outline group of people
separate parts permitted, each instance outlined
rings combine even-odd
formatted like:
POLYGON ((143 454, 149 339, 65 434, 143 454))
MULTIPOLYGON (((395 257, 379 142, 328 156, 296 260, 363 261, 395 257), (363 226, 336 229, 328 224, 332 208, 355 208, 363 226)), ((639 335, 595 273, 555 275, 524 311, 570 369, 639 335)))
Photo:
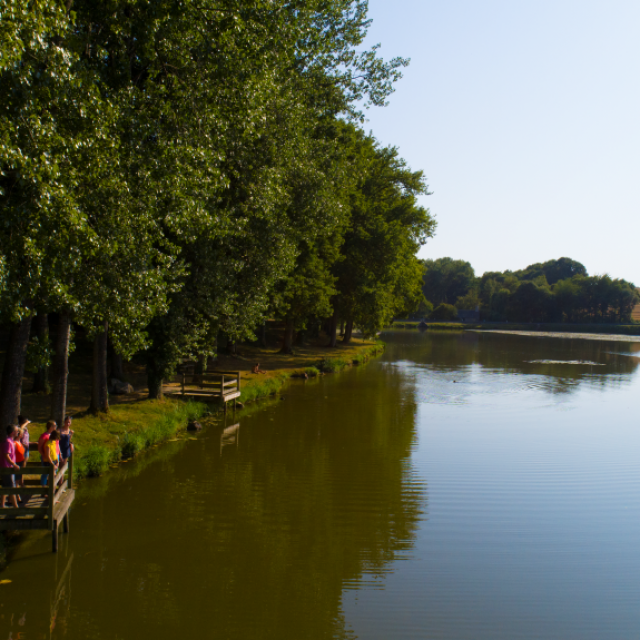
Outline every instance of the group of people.
MULTIPOLYGON (((72 418, 67 415, 61 429, 57 430, 57 423, 53 420, 48 420, 44 433, 38 438, 38 450, 41 461, 45 466, 53 466, 55 471, 66 462, 73 452, 73 445, 72 440, 74 432, 71 428, 72 418)), ((30 436, 28 426, 31 422, 27 418, 21 415, 18 419, 18 425, 10 425, 6 427, 5 439, 0 442, 0 469, 20 469, 24 468, 29 458, 29 448, 30 436)), ((2 474, 0 478, 2 488, 14 488, 24 486, 24 475, 2 474)), ((19 508, 19 502, 23 502, 20 495, 12 494, 10 498, 11 505, 15 508, 19 508)), ((48 474, 42 474, 41 479, 41 486, 47 486, 48 474)), ((0 500, 0 508, 5 508, 7 495, 1 495, 0 500)))

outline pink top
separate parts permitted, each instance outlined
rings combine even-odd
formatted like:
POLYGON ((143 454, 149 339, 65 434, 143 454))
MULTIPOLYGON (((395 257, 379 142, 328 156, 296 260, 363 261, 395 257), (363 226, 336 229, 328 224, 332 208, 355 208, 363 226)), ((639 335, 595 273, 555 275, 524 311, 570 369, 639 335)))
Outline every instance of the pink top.
POLYGON ((6 437, 0 444, 0 468, 13 468, 13 464, 15 464, 15 447, 12 439, 6 437), (9 457, 12 462, 10 464, 6 457, 9 453, 9 457))

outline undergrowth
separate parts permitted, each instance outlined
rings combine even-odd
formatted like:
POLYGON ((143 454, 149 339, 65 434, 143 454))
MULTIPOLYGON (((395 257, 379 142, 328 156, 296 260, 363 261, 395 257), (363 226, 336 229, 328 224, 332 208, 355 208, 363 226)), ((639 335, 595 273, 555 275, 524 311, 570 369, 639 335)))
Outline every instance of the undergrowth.
POLYGON ((100 475, 108 469, 109 465, 131 457, 143 450, 170 438, 180 429, 186 426, 187 422, 197 419, 207 411, 207 407, 204 403, 189 402, 176 404, 171 411, 142 427, 125 433, 119 437, 115 446, 111 446, 104 444, 91 444, 85 451, 77 450, 75 458, 75 472, 78 477, 95 477, 100 475))
POLYGON ((257 381, 253 381, 245 384, 241 391, 240 401, 244 402, 252 402, 258 399, 275 395, 280 391, 291 374, 289 373, 283 373, 276 376, 257 381))

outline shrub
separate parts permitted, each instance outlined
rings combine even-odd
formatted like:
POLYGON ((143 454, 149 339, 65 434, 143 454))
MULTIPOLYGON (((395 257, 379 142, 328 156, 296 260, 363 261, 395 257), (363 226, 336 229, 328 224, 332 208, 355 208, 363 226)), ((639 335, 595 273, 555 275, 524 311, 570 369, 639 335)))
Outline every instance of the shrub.
POLYGON ((334 373, 340 371, 345 368, 349 365, 348 361, 341 357, 337 357, 335 358, 326 358, 322 360, 320 364, 320 368, 323 372, 328 373, 334 373))
POLYGON ((305 368, 304 372, 306 373, 309 378, 317 377, 319 376, 321 372, 318 368, 314 366, 310 366, 310 367, 305 368))
POLYGON ((458 316, 458 312, 456 308, 452 305, 444 303, 439 304, 431 314, 429 319, 439 321, 456 320, 458 316))
POLYGON ((112 453, 106 446, 94 444, 90 446, 80 459, 77 467, 78 475, 89 477, 96 477, 102 474, 108 469, 112 453))
POLYGON ((143 438, 139 433, 126 433, 121 444, 121 455, 123 459, 130 458, 136 455, 139 451, 143 449, 145 445, 143 438))
POLYGON ((459 331, 463 331, 470 327, 469 325, 465 325, 461 323, 427 323, 425 327, 429 330, 436 330, 459 331))

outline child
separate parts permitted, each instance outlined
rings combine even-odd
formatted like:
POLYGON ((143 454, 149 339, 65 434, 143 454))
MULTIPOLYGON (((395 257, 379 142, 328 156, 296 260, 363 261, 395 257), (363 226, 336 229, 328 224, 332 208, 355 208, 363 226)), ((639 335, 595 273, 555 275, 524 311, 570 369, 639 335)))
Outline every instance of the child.
MULTIPOLYGON (((38 442, 38 449, 40 456, 42 462, 45 463, 45 449, 51 434, 56 428, 57 425, 55 421, 49 420, 46 425, 45 432, 39 437, 38 442)), ((46 487, 47 483, 48 474, 42 474, 41 479, 41 485, 46 487)))
POLYGON ((22 415, 18 415, 18 424, 21 431, 21 442, 25 450, 25 465, 29 458, 29 453, 30 435, 28 427, 30 420, 22 415))
MULTIPOLYGON (((15 462, 21 469, 25 467, 26 462, 25 451, 22 441, 22 429, 16 428, 13 436, 15 452, 15 462)), ((24 486, 24 475, 17 475, 15 478, 15 486, 24 486)), ((20 495, 17 499, 22 502, 20 495)))
POLYGON ((54 477, 59 465, 59 459, 58 448, 60 435, 58 431, 54 429, 49 435, 49 438, 43 443, 43 462, 47 465, 52 465, 54 468, 54 477))
POLYGON ((70 416, 66 416, 63 426, 60 432, 60 439, 59 443, 61 464, 68 460, 74 449, 73 443, 71 441, 74 434, 74 431, 70 429, 72 420, 70 416))

